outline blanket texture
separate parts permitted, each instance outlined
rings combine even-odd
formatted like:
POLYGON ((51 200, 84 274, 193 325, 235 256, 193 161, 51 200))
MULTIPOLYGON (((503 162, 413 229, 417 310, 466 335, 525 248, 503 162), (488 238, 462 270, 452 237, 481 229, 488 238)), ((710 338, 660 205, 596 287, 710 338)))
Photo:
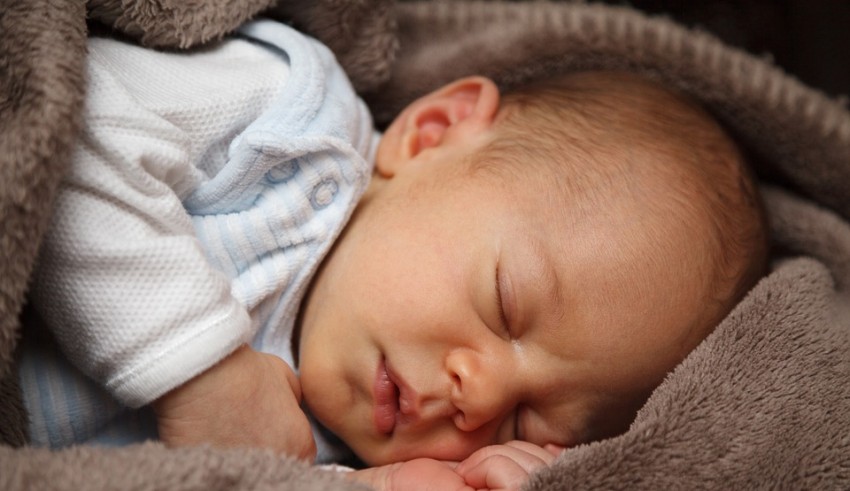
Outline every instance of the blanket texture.
POLYGON ((691 94, 724 123, 754 158, 769 214, 774 250, 771 271, 652 395, 627 433, 617 437, 570 449, 550 467, 535 474, 525 487, 530 490, 574 488, 649 489, 729 488, 850 489, 850 165, 850 114, 843 103, 804 86, 763 60, 724 46, 711 36, 624 9, 590 4, 441 1, 397 3, 387 0, 210 0, 203 2, 168 0, 0 1, 0 325, 0 489, 359 489, 338 475, 260 450, 167 449, 157 442, 117 449, 79 447, 54 452, 25 446, 25 418, 15 381, 15 348, 20 332, 35 322, 23 313, 28 276, 77 130, 85 86, 83 75, 87 18, 140 43, 160 48, 186 49, 219 39, 248 19, 261 13, 290 21, 331 46, 382 124, 414 97, 461 75, 484 74, 506 88, 537 78, 594 67, 639 71, 691 94))

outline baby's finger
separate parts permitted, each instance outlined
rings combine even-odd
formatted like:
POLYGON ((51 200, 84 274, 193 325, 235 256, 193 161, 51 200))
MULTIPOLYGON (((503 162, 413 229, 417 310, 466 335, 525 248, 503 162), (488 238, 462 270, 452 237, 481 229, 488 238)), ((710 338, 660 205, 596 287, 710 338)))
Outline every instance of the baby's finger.
POLYGON ((297 402, 301 404, 302 398, 302 394, 299 380, 297 376, 290 366, 283 360, 275 355, 263 353, 266 362, 273 366, 275 371, 283 371, 287 381, 292 390, 297 402))
POLYGON ((543 448, 553 455, 557 458, 565 452, 566 448, 567 447, 550 443, 543 446, 543 448))
POLYGON ((458 465, 455 470, 458 474, 463 475, 471 469, 477 466, 486 460, 496 456, 506 457, 518 464, 527 474, 542 466, 548 465, 554 458, 551 454, 549 454, 542 449, 526 442, 510 442, 509 444, 501 445, 493 445, 479 449, 458 465))
MULTIPOLYGON (((519 449, 539 458, 547 465, 551 464, 560 453, 561 452, 555 452, 548 447, 557 447, 556 445, 547 444, 544 448, 528 442, 519 440, 515 440, 504 444, 507 446, 519 449)), ((563 447, 558 447, 559 448, 563 449, 563 447)))
POLYGON ((469 486, 476 489, 503 490, 519 490, 527 479, 529 474, 520 464, 505 455, 496 454, 490 456, 469 468, 461 475, 469 486))

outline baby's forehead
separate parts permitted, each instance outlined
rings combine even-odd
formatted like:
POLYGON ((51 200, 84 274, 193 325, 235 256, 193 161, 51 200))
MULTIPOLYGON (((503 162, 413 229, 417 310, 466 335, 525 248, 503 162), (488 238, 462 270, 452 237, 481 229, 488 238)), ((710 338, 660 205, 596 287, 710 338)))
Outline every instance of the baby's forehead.
POLYGON ((518 209, 536 216, 546 214, 556 222, 547 221, 544 225, 548 229, 560 222, 605 217, 633 217, 644 220, 649 216, 661 217, 682 208, 683 201, 690 205, 684 208, 696 208, 698 196, 711 192, 712 187, 701 173, 677 161, 676 156, 650 148, 626 147, 616 148, 610 146, 595 152, 579 147, 571 148, 558 159, 532 152, 499 154, 497 149, 490 149, 487 155, 471 163, 472 178, 505 193, 504 197, 497 195, 491 196, 492 200, 511 199, 518 209))
MULTIPOLYGON (((496 130, 497 136, 470 160, 473 173, 483 175, 505 191, 527 215, 546 218, 538 224, 545 230, 591 221, 597 229, 612 224, 633 239, 654 238, 669 246, 692 247, 704 242, 713 222, 726 221, 737 213, 731 203, 740 202, 743 186, 737 176, 742 175, 743 159, 735 143, 708 114, 659 88, 643 98, 651 100, 646 106, 659 107, 658 100, 669 104, 660 108, 674 116, 655 115, 648 109, 599 116, 599 108, 592 108, 581 122, 571 117, 553 118, 522 115, 506 118, 496 130), (598 117, 617 120, 615 130, 592 121, 598 117)), ((558 240, 557 234, 546 240, 558 240)))
MULTIPOLYGON (((511 190, 504 198, 511 202, 511 206, 530 227, 529 233, 538 241, 564 254, 572 253, 564 245, 579 242, 588 246, 593 254, 615 257, 619 260, 653 264, 655 268, 665 268, 674 264, 714 256, 709 249, 715 245, 712 233, 712 212, 704 196, 712 190, 701 183, 698 174, 689 175, 685 172, 652 172, 638 166, 602 165, 598 160, 534 170, 517 179, 501 179, 501 185, 511 190)), ((637 267, 622 267, 615 273, 624 284, 640 284, 647 276, 647 270, 637 267)), ((644 158, 670 158, 663 155, 659 157, 648 155, 644 158)), ((631 159, 642 158, 632 152, 631 159)), ((675 280, 687 282, 687 277, 675 280)), ((709 268, 708 262, 701 267, 709 268)))

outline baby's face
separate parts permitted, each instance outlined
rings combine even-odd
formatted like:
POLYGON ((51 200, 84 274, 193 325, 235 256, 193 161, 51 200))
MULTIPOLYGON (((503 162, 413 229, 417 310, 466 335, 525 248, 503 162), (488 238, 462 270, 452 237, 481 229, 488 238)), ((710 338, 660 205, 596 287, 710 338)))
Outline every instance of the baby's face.
POLYGON ((698 329, 691 329, 700 306, 700 289, 665 271, 686 271, 692 245, 681 243, 682 255, 659 253, 644 232, 664 217, 641 213, 628 203, 613 202, 598 214, 576 219, 571 212, 569 199, 555 190, 550 178, 524 177, 507 186, 491 176, 463 173, 464 154, 434 149, 387 180, 378 177, 315 282, 304 313, 300 343, 300 375, 305 401, 318 419, 341 438, 368 464, 375 465, 422 456, 457 461, 483 446, 519 439, 539 444, 573 445, 623 432, 648 394, 699 340, 698 329), (664 269, 650 263, 664 261, 664 269))

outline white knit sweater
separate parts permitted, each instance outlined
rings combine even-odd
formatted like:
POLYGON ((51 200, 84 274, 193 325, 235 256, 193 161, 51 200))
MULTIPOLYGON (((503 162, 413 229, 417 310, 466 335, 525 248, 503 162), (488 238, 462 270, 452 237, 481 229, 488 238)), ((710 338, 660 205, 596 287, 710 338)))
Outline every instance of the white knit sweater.
MULTIPOLYGON (((161 53, 105 39, 91 39, 88 66, 89 87, 83 133, 75 150, 72 167, 58 195, 55 214, 37 264, 32 300, 69 361, 124 405, 140 407, 201 372, 245 342, 291 361, 290 333, 303 292, 318 265, 341 230, 368 182, 377 139, 366 106, 359 100, 328 49, 282 24, 263 21, 248 25, 238 38, 192 54, 161 53)), ((70 380, 62 367, 32 356, 21 366, 28 407, 46 443, 56 446, 92 438, 115 414, 99 414, 90 382, 70 380)))

